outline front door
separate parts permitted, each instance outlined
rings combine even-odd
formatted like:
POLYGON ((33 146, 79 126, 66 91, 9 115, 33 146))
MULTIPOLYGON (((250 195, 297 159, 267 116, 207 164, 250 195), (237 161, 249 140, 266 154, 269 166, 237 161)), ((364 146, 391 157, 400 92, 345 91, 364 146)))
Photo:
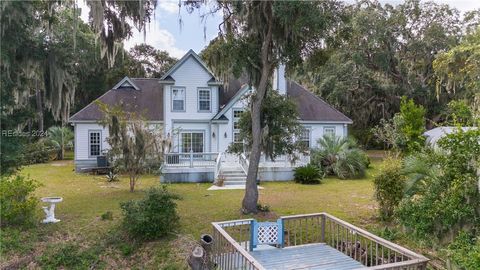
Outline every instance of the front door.
POLYGON ((195 153, 200 153, 204 152, 204 133, 202 132, 182 132, 181 134, 180 151, 184 153, 194 152, 195 153))

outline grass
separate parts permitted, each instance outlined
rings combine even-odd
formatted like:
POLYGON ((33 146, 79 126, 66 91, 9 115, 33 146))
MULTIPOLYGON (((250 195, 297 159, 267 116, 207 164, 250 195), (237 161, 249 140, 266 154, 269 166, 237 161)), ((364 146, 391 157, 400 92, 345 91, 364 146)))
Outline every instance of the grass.
MULTIPOLYGON (((74 262, 83 259, 90 260, 92 255, 97 257, 99 268, 157 268, 171 267, 183 259, 178 257, 178 238, 198 239, 201 233, 211 232, 211 222, 216 221, 245 218, 239 210, 244 191, 240 190, 206 191, 210 184, 170 184, 168 188, 183 197, 178 203, 178 211, 181 218, 181 225, 178 229, 178 234, 183 236, 142 244, 121 242, 115 231, 121 218, 120 202, 141 198, 144 191, 150 187, 160 185, 158 176, 149 175, 141 177, 134 193, 129 192, 128 179, 122 176, 119 182, 107 183, 105 176, 96 176, 74 173, 72 161, 57 161, 46 164, 38 164, 25 167, 21 173, 38 180, 42 185, 36 192, 37 197, 54 196, 61 196, 64 200, 57 206, 56 215, 62 222, 56 224, 40 225, 16 237, 25 241, 20 247, 13 248, 11 252, 3 251, 2 261, 0 267, 29 256, 34 264, 55 267, 48 259, 53 253, 65 256, 64 261, 71 264, 69 258, 78 257, 74 262), (73 242, 79 247, 71 247, 73 242), (101 218, 107 214, 109 218, 101 218)), ((368 229, 377 227, 376 214, 376 204, 373 198, 372 178, 380 161, 374 160, 365 178, 356 180, 339 180, 335 178, 324 179, 320 185, 302 185, 291 182, 261 183, 266 188, 260 191, 260 202, 270 208, 274 213, 270 218, 277 216, 325 211, 354 224, 368 229)), ((5 230, 2 242, 15 241, 6 237, 5 230)))

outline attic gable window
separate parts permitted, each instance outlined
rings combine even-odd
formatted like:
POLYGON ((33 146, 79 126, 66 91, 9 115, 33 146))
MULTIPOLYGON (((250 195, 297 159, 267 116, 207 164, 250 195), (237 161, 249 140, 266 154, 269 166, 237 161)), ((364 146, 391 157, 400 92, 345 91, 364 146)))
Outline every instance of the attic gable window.
POLYGON ((124 82, 124 83, 119 86, 119 88, 135 88, 127 81, 124 82))
POLYGON ((173 87, 172 90, 172 111, 185 111, 185 88, 177 87, 173 87))

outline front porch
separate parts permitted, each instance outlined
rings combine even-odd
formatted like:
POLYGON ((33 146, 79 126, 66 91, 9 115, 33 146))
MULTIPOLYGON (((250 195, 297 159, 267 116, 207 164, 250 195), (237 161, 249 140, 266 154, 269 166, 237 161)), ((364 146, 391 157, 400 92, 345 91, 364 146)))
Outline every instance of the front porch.
POLYGON ((421 270, 426 269, 428 259, 425 257, 377 236, 326 213, 320 213, 282 217, 276 222, 258 223, 252 219, 238 220, 212 223, 213 227, 213 246, 210 258, 217 268, 226 270, 241 269, 315 269, 322 270, 333 269, 343 270, 350 269, 404 269, 421 270))
MULTIPOLYGON (((192 152, 188 153, 171 153, 165 154, 164 163, 162 167, 162 182, 215 182, 220 178, 228 184, 240 184, 247 173, 249 165, 249 160, 245 154, 237 155, 226 153, 197 153, 192 152)), ((293 172, 294 168, 308 164, 310 159, 309 155, 299 155, 297 160, 293 161, 289 158, 285 156, 280 156, 273 161, 263 156, 261 157, 258 174, 259 181, 288 181, 293 179, 293 172)))

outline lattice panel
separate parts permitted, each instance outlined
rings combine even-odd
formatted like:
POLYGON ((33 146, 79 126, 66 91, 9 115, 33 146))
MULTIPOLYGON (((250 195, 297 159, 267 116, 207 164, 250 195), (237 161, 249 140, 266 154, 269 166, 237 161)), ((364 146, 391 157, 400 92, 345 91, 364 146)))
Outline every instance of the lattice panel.
POLYGON ((278 226, 277 224, 273 224, 271 225, 260 225, 258 228, 258 235, 257 233, 258 244, 276 244, 279 242, 278 237, 278 226))

